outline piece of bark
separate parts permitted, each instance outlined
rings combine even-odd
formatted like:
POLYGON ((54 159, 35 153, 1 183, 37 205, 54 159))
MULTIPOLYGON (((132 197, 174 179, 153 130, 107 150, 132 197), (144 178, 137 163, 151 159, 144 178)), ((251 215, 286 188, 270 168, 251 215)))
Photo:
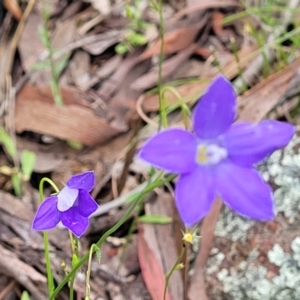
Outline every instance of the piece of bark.
POLYGON ((16 198, 10 194, 2 191, 0 191, 0 199, 1 197, 0 204, 0 209, 4 211, 12 216, 28 222, 31 222, 33 218, 33 214, 31 210, 19 199, 16 198))
POLYGON ((10 276, 14 278, 28 290, 36 299, 41 300, 47 299, 46 294, 46 282, 47 282, 46 278, 39 273, 33 268, 20 260, 18 258, 14 253, 4 248, 0 244, 0 263, 1 271, 10 276), (39 291, 42 290, 43 292, 39 291))

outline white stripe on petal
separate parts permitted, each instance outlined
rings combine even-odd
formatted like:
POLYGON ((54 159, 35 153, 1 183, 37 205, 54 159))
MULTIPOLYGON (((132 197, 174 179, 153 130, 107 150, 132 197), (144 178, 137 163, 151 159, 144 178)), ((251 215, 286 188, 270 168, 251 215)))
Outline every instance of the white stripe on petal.
POLYGON ((66 211, 71 208, 74 204, 78 196, 79 191, 77 190, 79 189, 72 189, 67 186, 63 188, 57 196, 58 200, 57 207, 58 210, 62 212, 66 211))

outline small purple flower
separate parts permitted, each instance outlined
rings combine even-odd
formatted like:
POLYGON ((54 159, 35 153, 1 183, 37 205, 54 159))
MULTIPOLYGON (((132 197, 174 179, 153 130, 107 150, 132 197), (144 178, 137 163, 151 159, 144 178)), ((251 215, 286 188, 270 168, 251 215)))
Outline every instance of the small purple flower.
POLYGON ((259 173, 255 170, 254 165, 261 161, 277 149, 285 146, 290 140, 294 134, 295 130, 293 126, 287 123, 269 120, 262 121, 258 125, 244 122, 233 124, 236 116, 236 97, 230 82, 222 76, 218 76, 209 87, 197 105, 193 117, 193 133, 182 129, 174 128, 163 131, 148 140, 142 148, 139 154, 140 158, 158 168, 180 175, 175 190, 175 199, 177 208, 182 219, 186 226, 192 226, 203 218, 209 211, 215 199, 218 195, 231 209, 240 214, 257 220, 268 220, 274 218, 274 204, 272 192, 270 186, 264 182, 259 173))
POLYGON ((34 218, 32 226, 32 230, 42 231, 52 229, 61 221, 63 225, 69 229, 76 237, 81 237, 88 227, 89 223, 89 216, 98 209, 98 205, 89 193, 95 185, 95 177, 93 171, 87 172, 75 175, 70 178, 63 189, 55 196, 51 196, 43 201, 43 202, 39 207, 34 218))

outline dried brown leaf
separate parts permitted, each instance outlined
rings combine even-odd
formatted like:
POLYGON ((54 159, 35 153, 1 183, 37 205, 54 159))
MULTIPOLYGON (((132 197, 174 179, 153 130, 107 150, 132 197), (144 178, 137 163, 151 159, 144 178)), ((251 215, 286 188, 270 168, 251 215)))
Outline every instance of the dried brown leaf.
MULTIPOLYGON (((143 235, 151 250, 157 259, 162 269, 164 274, 166 274, 170 271, 177 259, 179 253, 177 249, 176 239, 176 235, 174 235, 175 227, 173 223, 163 225, 159 224, 140 224, 141 228, 143 228, 143 235)), ((161 215, 173 218, 174 212, 175 211, 173 198, 170 194, 164 193, 157 195, 150 195, 150 201, 145 206, 145 213, 151 215, 161 215)), ((183 299, 183 281, 180 270, 176 270, 170 279, 168 288, 170 293, 171 299, 183 299)), ((179 232, 181 234, 180 229, 179 232)), ((182 240, 181 245, 182 247, 182 240)))
MULTIPOLYGON (((152 300, 159 300, 163 299, 164 286, 165 280, 163 271, 161 266, 159 262, 149 245, 149 240, 145 238, 144 233, 142 227, 139 226, 138 241, 138 255, 141 269, 144 281, 149 292, 151 296, 152 300)), ((166 300, 171 300, 170 294, 168 292, 167 295, 166 300)))
MULTIPOLYGON (((195 24, 180 28, 175 29, 169 32, 165 33, 164 40, 163 54, 171 54, 185 49, 189 46, 194 42, 198 32, 207 22, 207 18, 203 18, 201 21, 195 24)), ((139 59, 143 60, 152 57, 152 56, 159 55, 161 46, 161 40, 159 39, 150 44, 144 52, 140 55, 139 59)))
MULTIPOLYGON (((41 95, 39 89, 31 86, 31 88, 27 87, 26 91, 19 93, 16 103, 15 127, 17 132, 21 132, 25 130, 51 135, 66 140, 73 140, 91 146, 99 143, 104 142, 121 132, 117 129, 112 127, 105 119, 95 116, 92 110, 86 107, 72 104, 63 106, 57 106, 52 103, 47 103, 41 95)), ((73 99, 70 94, 68 98, 73 99)))

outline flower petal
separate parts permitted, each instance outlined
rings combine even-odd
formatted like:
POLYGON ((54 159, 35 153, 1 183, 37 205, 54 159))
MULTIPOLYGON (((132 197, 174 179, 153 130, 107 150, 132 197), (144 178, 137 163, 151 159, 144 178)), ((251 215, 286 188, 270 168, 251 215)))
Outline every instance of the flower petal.
POLYGON ((215 198, 215 190, 214 186, 213 177, 209 170, 201 167, 197 167, 193 172, 186 174, 181 175, 176 185, 175 192, 175 199, 177 208, 182 220, 186 226, 192 226, 199 221, 208 213, 215 198))
POLYGON ((94 171, 90 171, 86 172, 72 176, 67 182, 67 186, 74 189, 83 189, 89 192, 92 190, 95 184, 95 178, 94 171))
POLYGON ((79 191, 78 190, 78 189, 69 188, 68 186, 65 186, 59 193, 57 196, 58 200, 57 207, 59 211, 63 212, 71 208, 74 204, 78 196, 79 191))
POLYGON ((224 135, 224 146, 228 149, 229 158, 235 163, 246 166, 251 166, 254 164, 259 162, 268 156, 274 151, 287 145, 295 133, 295 127, 288 123, 269 120, 257 124, 243 123, 234 124, 224 135))
POLYGON ((70 230, 74 235, 78 237, 78 238, 82 236, 87 229, 89 224, 89 220, 85 217, 80 214, 78 210, 78 207, 71 207, 70 209, 66 211, 61 213, 61 218, 62 224, 70 230))
POLYGON ((78 209, 80 214, 85 217, 88 217, 97 210, 98 206, 98 205, 95 201, 90 195, 89 193, 84 190, 79 190, 78 201, 78 209))
POLYGON ((214 138, 225 132, 230 126, 233 122, 235 118, 236 114, 236 96, 232 86, 230 82, 226 78, 222 76, 218 76, 211 84, 201 98, 195 109, 193 119, 193 124, 194 130, 199 138, 204 139, 209 139, 214 138))
POLYGON ((264 182, 260 175, 255 169, 251 169, 235 165, 229 162, 224 162, 217 167, 216 174, 216 188, 223 200, 231 209, 240 214, 254 219, 263 220, 269 220, 274 218, 274 204, 272 191, 269 185, 264 182))
POLYGON ((156 167, 170 172, 177 173, 183 173, 190 172, 196 165, 196 141, 193 135, 187 131, 182 129, 168 129, 157 134, 153 137, 148 140, 142 148, 139 153, 139 157, 149 163, 156 167))
POLYGON ((39 207, 34 218, 32 225, 32 229, 35 230, 39 231, 48 230, 53 228, 59 223, 60 219, 60 213, 57 209, 57 196, 53 196, 44 200, 39 207))

